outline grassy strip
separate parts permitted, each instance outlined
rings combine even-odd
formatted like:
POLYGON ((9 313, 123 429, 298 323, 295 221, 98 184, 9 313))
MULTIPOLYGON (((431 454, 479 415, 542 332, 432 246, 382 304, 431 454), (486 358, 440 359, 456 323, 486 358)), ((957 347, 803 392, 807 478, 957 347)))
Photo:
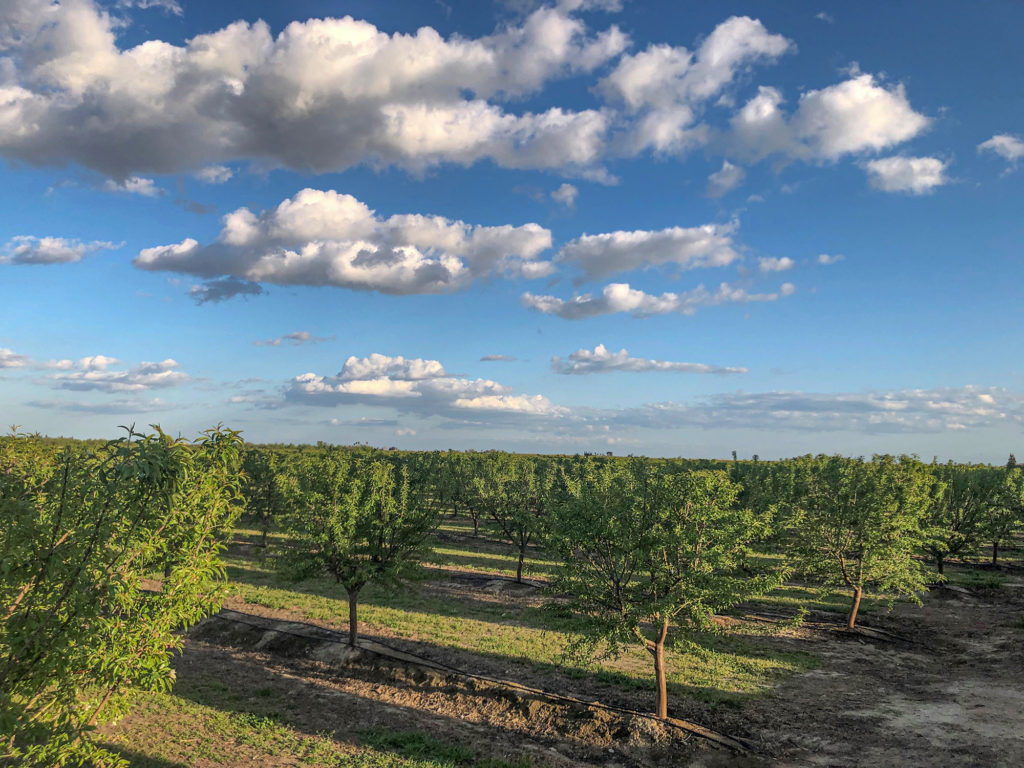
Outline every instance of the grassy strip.
MULTIPOLYGON (((573 616, 535 606, 469 599, 436 598, 417 590, 392 590, 368 585, 360 596, 360 616, 366 633, 398 637, 445 649, 452 649, 524 665, 543 672, 557 672, 574 677, 591 676, 605 684, 625 689, 645 689, 654 684, 650 658, 642 649, 630 647, 619 657, 591 665, 564 656, 572 638, 573 616)), ((753 627, 745 638, 724 633, 700 637, 704 648, 681 648, 668 652, 669 681, 677 693, 692 695, 709 702, 733 701, 747 695, 766 693, 779 678, 817 665, 811 654, 779 651, 754 642, 756 633, 769 634, 764 627, 753 627)), ((280 581, 272 571, 248 560, 230 558, 228 592, 247 603, 296 612, 313 623, 343 623, 348 614, 345 591, 331 580, 318 579, 292 584, 280 581)))

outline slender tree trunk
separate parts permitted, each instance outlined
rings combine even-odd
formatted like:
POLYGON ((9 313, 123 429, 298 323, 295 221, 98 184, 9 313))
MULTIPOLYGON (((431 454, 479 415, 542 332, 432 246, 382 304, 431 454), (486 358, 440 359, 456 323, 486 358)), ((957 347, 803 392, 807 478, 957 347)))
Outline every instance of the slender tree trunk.
POLYGON ((863 591, 861 587, 854 587, 853 602, 848 616, 847 627, 848 630, 852 630, 855 628, 855 624, 862 596, 863 591))
POLYGON ((479 513, 473 515, 474 533, 474 537, 479 537, 479 513))
POLYGON ((261 538, 260 561, 265 562, 267 555, 267 541, 268 537, 269 519, 263 522, 261 538))
POLYGON ((997 567, 998 563, 998 555, 999 541, 993 541, 992 548, 992 565, 997 567))
POLYGON ((940 575, 944 574, 944 558, 941 554, 936 557, 936 563, 937 571, 940 575))
POLYGON ((522 583, 522 576, 525 554, 525 547, 521 547, 519 552, 516 576, 516 583, 522 583))
POLYGON ((349 646, 353 648, 357 648, 358 630, 357 604, 360 588, 356 588, 347 591, 348 602, 349 606, 349 646))
POLYGON ((663 622, 659 632, 658 638, 654 643, 651 651, 654 658, 655 672, 657 690, 656 715, 661 718, 667 717, 667 685, 664 652, 669 623, 667 617, 663 622))

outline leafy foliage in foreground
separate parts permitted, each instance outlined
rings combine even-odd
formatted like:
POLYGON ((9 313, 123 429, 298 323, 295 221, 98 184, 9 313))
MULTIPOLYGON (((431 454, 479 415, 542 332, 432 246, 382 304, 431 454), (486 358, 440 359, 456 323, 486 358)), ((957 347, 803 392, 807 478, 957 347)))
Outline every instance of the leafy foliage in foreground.
POLYGON ((238 508, 237 460, 240 441, 237 433, 219 428, 205 432, 194 444, 171 438, 157 428, 156 435, 134 433, 94 450, 73 444, 56 450, 34 438, 13 436, 0 440, 0 676, 0 730, 5 736, 0 759, 20 765, 57 766, 87 763, 97 766, 117 765, 120 761, 94 744, 88 737, 95 724, 120 712, 122 692, 130 686, 154 690, 168 690, 174 677, 168 658, 182 643, 177 631, 217 609, 219 600, 213 581, 224 574, 217 556, 225 530, 232 524, 238 508), (144 577, 171 564, 160 593, 144 590, 144 577))

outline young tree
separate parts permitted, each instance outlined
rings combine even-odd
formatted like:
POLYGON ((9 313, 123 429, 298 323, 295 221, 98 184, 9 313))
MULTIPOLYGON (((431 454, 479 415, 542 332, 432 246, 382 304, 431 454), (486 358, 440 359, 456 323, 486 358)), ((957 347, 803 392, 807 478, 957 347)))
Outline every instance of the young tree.
POLYGON ((793 552, 803 572, 819 579, 827 586, 849 588, 852 600, 847 620, 847 629, 854 629, 862 597, 866 589, 875 588, 892 596, 908 595, 912 598, 926 586, 925 566, 913 557, 922 539, 921 522, 930 504, 933 479, 927 468, 917 460, 907 457, 876 456, 872 461, 834 456, 807 456, 799 460, 793 543, 793 552))
POLYGON ((241 489, 245 502, 245 513, 253 516, 259 521, 261 533, 262 556, 266 557, 268 532, 275 518, 279 517, 285 510, 285 500, 279 477, 278 456, 267 449, 248 445, 242 453, 241 470, 241 489))
POLYGON ((326 572, 346 589, 349 606, 349 646, 356 647, 358 637, 358 598, 363 587, 370 582, 396 581, 418 561, 429 534, 440 522, 439 510, 433 502, 434 492, 428 485, 429 472, 418 473, 416 486, 411 485, 409 467, 396 457, 354 456, 343 450, 327 448, 297 465, 290 507, 294 510, 290 528, 301 545, 281 558, 282 571, 296 580, 326 572))
POLYGON ((1002 472, 996 493, 992 502, 983 513, 981 527, 984 537, 992 543, 992 566, 998 565, 999 550, 1001 543, 1012 535, 1024 522, 1024 472, 1009 470, 1002 472))
POLYGON ((995 496, 999 488, 999 475, 987 467, 959 465, 950 462, 945 465, 932 465, 931 469, 937 481, 933 494, 933 499, 925 522, 926 530, 924 549, 933 559, 939 574, 943 574, 945 561, 975 547, 982 536, 982 526, 984 515, 995 503, 995 496))
POLYGON ((168 437, 158 429, 153 436, 133 432, 96 450, 71 445, 54 453, 37 440, 13 437, 0 440, 0 690, 1 763, 30 766, 117 765, 123 763, 88 738, 95 725, 125 706, 121 695, 128 686, 165 691, 174 680, 169 656, 182 645, 179 630, 217 609, 220 599, 213 582, 224 575, 217 553, 238 510, 237 457, 240 440, 237 433, 219 428, 207 432, 194 444, 168 437), (143 579, 165 563, 172 548, 176 565, 157 594, 143 590, 143 579))
POLYGON ((552 496, 550 545, 564 562, 555 588, 572 596, 574 607, 586 616, 581 628, 585 640, 578 648, 592 651, 597 643, 604 642, 616 654, 623 643, 638 642, 653 658, 657 690, 656 715, 667 717, 666 644, 672 627, 685 636, 711 627, 714 613, 769 590, 782 581, 782 571, 745 578, 739 568, 752 541, 767 533, 767 520, 735 505, 740 489, 723 471, 697 470, 670 474, 646 460, 634 459, 626 463, 579 461, 566 468, 559 492, 552 496))
POLYGON ((473 522, 474 537, 479 536, 479 523, 484 513, 476 489, 475 477, 479 460, 476 455, 462 452, 448 451, 441 457, 437 480, 444 508, 451 509, 453 516, 463 513, 467 514, 473 522))
POLYGON ((544 532, 546 503, 551 481, 550 465, 546 459, 503 453, 491 454, 481 465, 475 482, 477 502, 499 526, 517 552, 516 582, 521 584, 525 555, 531 543, 541 538, 544 532))

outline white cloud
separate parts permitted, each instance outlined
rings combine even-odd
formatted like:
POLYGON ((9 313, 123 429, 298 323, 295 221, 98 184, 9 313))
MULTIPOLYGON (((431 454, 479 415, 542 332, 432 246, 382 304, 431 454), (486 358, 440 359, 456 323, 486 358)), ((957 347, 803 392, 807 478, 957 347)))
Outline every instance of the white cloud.
POLYGON ((438 216, 412 214, 396 215, 384 219, 352 196, 335 192, 305 189, 259 216, 243 207, 223 217, 223 227, 216 241, 203 247, 191 237, 177 244, 144 249, 133 262, 142 269, 180 272, 206 278, 227 277, 236 281, 293 285, 331 286, 403 295, 447 292, 466 288, 475 278, 493 275, 536 277, 551 274, 552 263, 536 258, 551 245, 551 231, 533 223, 517 226, 476 226, 438 216))
POLYGON ((721 197, 741 184, 745 177, 745 170, 741 167, 724 160, 720 170, 711 174, 708 178, 706 197, 717 198, 721 197))
POLYGON ((771 258, 759 258, 759 270, 762 272, 775 272, 786 271, 795 267, 795 261, 788 257, 775 257, 771 258))
POLYGON ((554 108, 538 113, 511 114, 496 103, 536 92, 553 79, 593 70, 625 49, 629 39, 615 26, 594 35, 564 7, 540 7, 519 23, 480 38, 444 37, 428 26, 409 34, 390 34, 354 17, 312 19, 288 23, 275 38, 266 22, 236 22, 176 45, 152 38, 128 49, 117 46, 116 20, 90 0, 71 0, 58 4, 35 0, 7 0, 0 12, 0 52, 8 62, 0 89, 0 156, 35 165, 81 164, 119 180, 140 173, 195 172, 206 166, 247 159, 262 167, 286 167, 305 172, 337 172, 356 164, 397 165, 417 171, 442 163, 470 164, 484 158, 514 168, 590 169, 601 158, 608 116, 594 109, 572 112, 554 108))
POLYGON ((14 236, 0 250, 0 264, 42 264, 69 263, 81 261, 87 255, 102 249, 116 249, 122 246, 108 241, 94 241, 86 243, 79 240, 55 237, 14 236))
POLYGON ((1016 136, 1008 134, 997 134, 977 146, 978 152, 992 152, 1006 160, 1011 168, 1016 168, 1018 161, 1024 157, 1024 142, 1016 136))
POLYGON ((4 347, 0 347, 0 369, 11 368, 21 368, 26 366, 31 360, 28 356, 17 354, 9 348, 4 347))
POLYGON ((872 186, 883 191, 896 192, 907 192, 917 195, 926 194, 949 181, 945 174, 947 163, 937 158, 929 157, 913 157, 895 156, 887 158, 871 160, 864 165, 872 186))
POLYGON ((572 184, 564 183, 550 193, 552 199, 560 203, 569 209, 574 209, 576 205, 576 201, 578 194, 578 188, 572 184))
POLYGON ((702 285, 690 291, 679 293, 667 293, 657 296, 632 288, 627 283, 614 283, 605 286, 600 296, 596 297, 589 293, 566 300, 551 296, 542 296, 526 293, 521 297, 521 304, 530 309, 572 320, 617 313, 630 313, 634 318, 673 313, 692 315, 701 307, 732 303, 741 303, 774 301, 794 293, 795 287, 790 283, 784 283, 777 292, 753 294, 723 282, 716 291, 710 292, 702 285))
POLYGON ((558 356, 552 357, 551 364, 553 372, 561 374, 587 374, 619 371, 634 372, 672 372, 722 375, 747 373, 749 369, 742 367, 725 367, 699 363, 677 362, 631 357, 625 348, 616 353, 610 352, 603 344, 599 344, 592 351, 584 348, 579 349, 569 355, 565 360, 558 356))
POLYGON ((193 381, 192 377, 180 370, 179 364, 173 358, 158 362, 143 362, 125 370, 107 370, 108 365, 115 362, 112 358, 97 356, 93 358, 83 358, 76 370, 68 373, 60 373, 49 376, 46 381, 52 388, 79 391, 94 390, 108 392, 124 392, 176 387, 193 381))
POLYGON ((517 357, 501 354, 488 354, 490 355, 485 355, 480 358, 480 362, 509 362, 516 361, 517 357))
POLYGON ((338 376, 342 381, 361 380, 375 380, 384 378, 403 381, 414 381, 447 377, 444 367, 437 361, 419 358, 408 359, 400 355, 393 357, 377 353, 374 353, 365 358, 350 357, 346 360, 338 376))
POLYGON ((777 89, 761 86, 757 95, 750 100, 733 116, 731 140, 736 150, 756 160, 777 153, 797 159, 833 161, 846 155, 884 150, 915 137, 928 127, 930 120, 912 109, 902 85, 886 87, 869 74, 856 74, 847 80, 821 89, 804 92, 794 114, 786 115, 782 109, 783 96, 777 89))
POLYGON ((822 21, 828 24, 834 24, 834 18, 829 14, 823 11, 815 14, 815 19, 822 21))
POLYGON ((853 393, 768 392, 760 393, 726 393, 711 396, 689 404, 669 402, 612 412, 593 418, 613 424, 665 429, 693 426, 715 429, 748 429, 812 431, 843 431, 869 433, 929 433, 987 427, 1006 421, 1024 423, 1024 396, 999 388, 982 388, 967 386, 958 388, 914 389, 853 393))
POLYGON ((109 366, 119 364, 119 359, 102 355, 94 355, 81 358, 77 360, 63 359, 35 363, 33 367, 46 370, 58 370, 101 371, 106 370, 109 366))
POLYGON ((208 184, 221 184, 226 182, 233 177, 234 171, 229 167, 222 165, 213 165, 202 168, 195 173, 196 178, 208 184))
POLYGON ((395 435, 400 437, 405 436, 413 436, 417 434, 417 430, 410 428, 400 428, 395 430, 395 435))
POLYGON ((355 403, 390 407, 424 417, 435 416, 463 419, 469 416, 488 419, 518 416, 541 416, 560 418, 569 415, 569 410, 553 404, 546 397, 514 394, 509 388, 491 380, 470 378, 448 374, 438 360, 412 359, 374 354, 366 358, 349 357, 337 376, 326 376, 310 373, 295 377, 285 389, 285 398, 290 403, 333 407, 355 403))
POLYGON ((769 33, 760 21, 745 17, 731 17, 717 26, 695 52, 663 44, 651 44, 642 52, 623 56, 614 70, 600 82, 599 89, 609 100, 620 103, 636 117, 627 141, 627 150, 633 154, 649 148, 659 152, 682 152, 705 141, 706 133, 696 124, 699 110, 753 64, 773 61, 794 47, 785 37, 769 33))
POLYGON ((153 179, 136 176, 131 176, 120 180, 109 179, 104 183, 104 188, 109 191, 140 195, 146 197, 159 197, 164 194, 164 190, 156 186, 153 179))
POLYGON ((841 254, 832 255, 823 253, 818 256, 816 260, 819 265, 832 265, 845 259, 845 256, 841 254))
POLYGON ((319 337, 314 335, 307 331, 299 331, 285 334, 281 336, 269 339, 254 341, 255 346, 271 346, 275 347, 287 343, 293 345, 299 345, 307 343, 313 344, 330 341, 334 340, 335 336, 325 337, 319 337))
POLYGON ((121 7, 129 8, 134 7, 144 10, 151 9, 159 9, 171 14, 178 16, 183 16, 183 8, 178 0, 118 0, 117 5, 121 7))
POLYGON ((584 235, 567 243, 556 256, 557 261, 578 264, 588 279, 605 277, 613 274, 670 263, 686 269, 725 266, 740 258, 731 239, 736 225, 708 224, 692 228, 675 227, 659 230, 619 231, 594 235, 584 235))

